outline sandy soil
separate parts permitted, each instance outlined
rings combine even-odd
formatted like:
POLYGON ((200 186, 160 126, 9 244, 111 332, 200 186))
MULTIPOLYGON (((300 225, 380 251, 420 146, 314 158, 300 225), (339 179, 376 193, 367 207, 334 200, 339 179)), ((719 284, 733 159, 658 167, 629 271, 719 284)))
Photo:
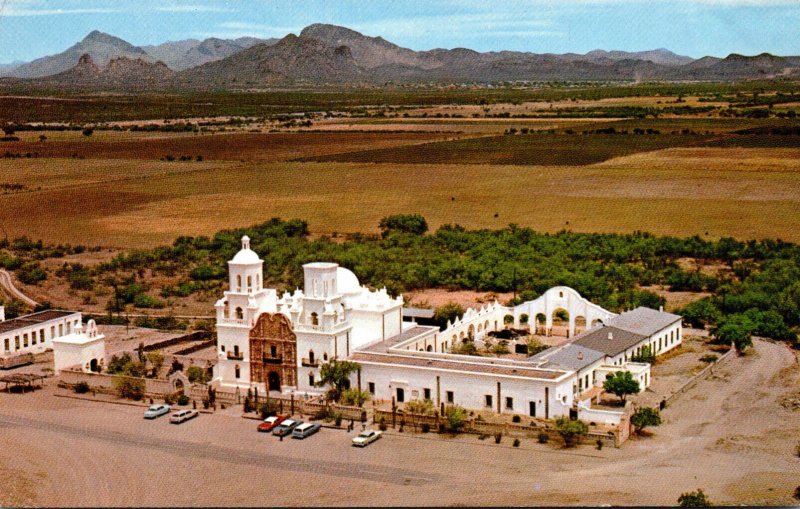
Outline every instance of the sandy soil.
POLYGON ((673 504, 681 493, 702 487, 715 504, 792 504, 791 492, 800 481, 800 461, 792 454, 800 429, 800 411, 788 411, 776 403, 781 394, 798 386, 797 355, 782 345, 757 341, 754 354, 733 360, 713 378, 701 383, 664 411, 665 422, 651 437, 632 440, 621 449, 581 447, 571 452, 525 440, 519 449, 466 437, 451 439, 428 435, 392 435, 361 451, 350 447, 344 431, 324 430, 312 439, 278 441, 254 432, 252 421, 224 415, 205 415, 179 427, 162 420, 147 423, 141 419, 141 408, 56 398, 44 391, 25 395, 0 394, 0 504, 6 505, 422 505, 596 505, 673 504))
POLYGON ((478 309, 483 305, 489 304, 496 299, 500 304, 505 305, 512 297, 513 293, 477 292, 464 290, 462 291, 449 291, 445 289, 433 288, 404 293, 404 299, 409 307, 436 308, 449 303, 456 303, 460 305, 465 309, 470 308, 478 309))

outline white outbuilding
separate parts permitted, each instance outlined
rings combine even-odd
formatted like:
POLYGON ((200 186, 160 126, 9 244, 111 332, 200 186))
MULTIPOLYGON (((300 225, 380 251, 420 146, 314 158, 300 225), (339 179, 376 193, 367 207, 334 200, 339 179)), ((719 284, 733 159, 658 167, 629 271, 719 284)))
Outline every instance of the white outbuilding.
POLYGON ((105 363, 105 336, 98 332, 95 320, 89 320, 86 326, 80 325, 70 334, 52 340, 52 344, 54 356, 54 369, 56 374, 65 368, 77 367, 85 372, 100 371, 105 363))

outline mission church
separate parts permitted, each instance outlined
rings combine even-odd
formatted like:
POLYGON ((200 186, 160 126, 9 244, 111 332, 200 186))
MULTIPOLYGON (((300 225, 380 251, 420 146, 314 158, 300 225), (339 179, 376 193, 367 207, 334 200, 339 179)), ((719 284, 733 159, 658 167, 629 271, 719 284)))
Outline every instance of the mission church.
POLYGON ((351 376, 351 385, 370 392, 372 398, 402 401, 426 398, 437 404, 452 403, 468 408, 549 418, 568 415, 571 409, 586 407, 580 402, 611 373, 621 370, 630 371, 644 389, 650 384, 649 364, 631 361, 645 346, 658 356, 681 344, 681 316, 641 307, 618 315, 586 300, 570 287, 554 287, 536 299, 510 308, 496 302, 467 312, 443 329, 404 321, 402 296, 392 297, 385 289, 373 290, 361 285, 353 272, 334 263, 318 262, 304 265, 304 287, 291 293, 263 287, 263 262, 250 247, 250 238, 244 236, 241 249, 229 263, 229 288, 216 303, 218 361, 214 369, 214 382, 223 387, 300 394, 318 394, 324 390, 317 386, 320 365, 330 361, 347 359, 357 362, 361 368, 351 376), (507 325, 522 326, 526 316, 536 323, 541 315, 546 334, 551 329, 554 312, 564 309, 570 315, 566 343, 523 359, 471 356, 451 353, 453 347, 467 339, 481 343, 491 331, 502 331, 507 325), (584 329, 578 332, 578 322, 582 320, 584 329))

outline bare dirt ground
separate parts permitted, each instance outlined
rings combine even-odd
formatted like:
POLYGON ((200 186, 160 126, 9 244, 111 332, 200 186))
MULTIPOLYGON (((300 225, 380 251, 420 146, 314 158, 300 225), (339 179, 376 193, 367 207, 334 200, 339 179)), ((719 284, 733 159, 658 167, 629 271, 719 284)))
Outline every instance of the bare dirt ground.
POLYGON ((512 297, 513 293, 477 292, 465 290, 457 291, 449 291, 445 289, 434 288, 432 289, 418 290, 404 294, 404 299, 409 307, 413 307, 436 308, 449 303, 455 303, 461 305, 464 309, 471 308, 479 309, 483 305, 491 304, 495 299, 501 304, 507 303, 512 297))
POLYGON ((50 388, 28 395, 0 395, 0 505, 160 505, 546 505, 673 505, 680 494, 702 487, 714 503, 791 505, 791 493, 800 482, 800 460, 792 454, 800 431, 800 412, 782 408, 777 401, 783 393, 796 389, 800 373, 796 354, 781 344, 757 341, 754 354, 734 359, 713 378, 701 383, 664 411, 664 424, 650 437, 631 440, 622 449, 582 447, 570 452, 525 439, 519 449, 466 437, 452 439, 431 435, 390 435, 362 451, 350 447, 347 433, 326 429, 311 439, 278 441, 254 432, 253 421, 225 415, 205 415, 179 427, 161 419, 150 423, 141 419, 141 408, 53 397, 50 388))

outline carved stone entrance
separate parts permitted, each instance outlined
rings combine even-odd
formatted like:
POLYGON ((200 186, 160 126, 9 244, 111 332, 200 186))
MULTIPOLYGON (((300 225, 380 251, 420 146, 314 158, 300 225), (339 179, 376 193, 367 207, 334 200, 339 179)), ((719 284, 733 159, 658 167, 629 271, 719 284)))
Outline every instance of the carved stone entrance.
POLYGON ((251 382, 262 383, 271 391, 280 391, 286 386, 297 387, 297 357, 296 336, 293 332, 290 320, 284 315, 280 313, 262 313, 249 333, 250 341, 250 364, 251 382))

